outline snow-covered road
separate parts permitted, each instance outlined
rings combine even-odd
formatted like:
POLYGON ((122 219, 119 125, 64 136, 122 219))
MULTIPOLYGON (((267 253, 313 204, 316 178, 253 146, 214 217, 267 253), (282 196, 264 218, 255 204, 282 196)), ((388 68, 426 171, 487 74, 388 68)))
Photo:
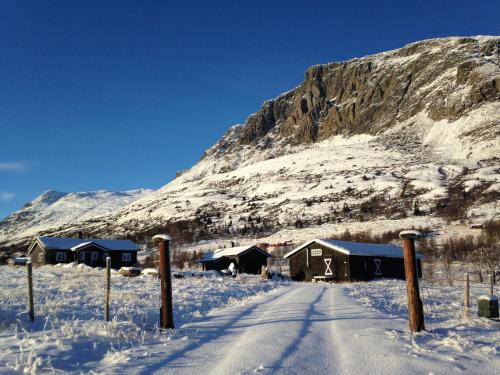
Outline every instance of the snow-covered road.
POLYGON ((374 311, 354 302, 345 293, 341 285, 315 284, 292 284, 242 306, 235 306, 220 311, 198 322, 185 325, 180 329, 192 332, 183 340, 173 340, 168 347, 152 353, 149 361, 134 369, 140 373, 215 374, 265 373, 308 374, 445 374, 468 369, 444 358, 436 359, 431 357, 417 356, 388 334, 392 329, 402 331, 406 328, 406 321, 374 311))

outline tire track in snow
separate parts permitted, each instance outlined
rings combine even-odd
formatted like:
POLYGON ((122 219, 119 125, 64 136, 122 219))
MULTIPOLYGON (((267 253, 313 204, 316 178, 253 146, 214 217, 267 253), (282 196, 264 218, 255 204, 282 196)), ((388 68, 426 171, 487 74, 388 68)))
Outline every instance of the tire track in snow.
POLYGON ((429 361, 424 358, 414 356, 401 341, 392 339, 387 335, 388 331, 396 329, 404 331, 408 322, 366 308, 349 298, 341 285, 292 284, 253 301, 246 305, 227 308, 202 321, 181 327, 200 331, 199 337, 189 340, 186 345, 166 348, 170 353, 159 363, 154 364, 143 372, 186 374, 198 373, 219 375, 260 373, 265 374, 321 374, 325 373, 344 374, 444 374, 456 371, 452 364, 445 361, 429 361))
POLYGON ((288 303, 301 293, 301 289, 297 288, 286 288, 284 293, 270 304, 266 304, 264 300, 260 305, 260 308, 254 311, 257 317, 249 317, 250 322, 243 322, 239 327, 244 329, 235 343, 231 343, 224 348, 222 361, 218 363, 214 369, 208 372, 212 374, 234 374, 235 364, 240 363, 242 365, 237 373, 245 373, 257 371, 268 367, 262 364, 268 363, 279 354, 279 345, 273 345, 273 340, 277 338, 267 330, 266 325, 273 324, 279 318, 282 313, 282 305, 288 303), (252 353, 255 358, 248 358, 248 353, 252 353), (265 348, 264 352, 261 351, 265 348))
POLYGON ((187 329, 191 331, 199 330, 200 334, 192 339, 187 341, 186 345, 171 347, 180 343, 172 342, 172 346, 166 347, 168 355, 158 362, 142 369, 139 373, 144 374, 148 374, 158 371, 159 374, 171 373, 180 374, 185 373, 190 374, 203 368, 203 373, 207 373, 210 368, 214 366, 214 360, 225 347, 227 340, 240 333, 238 330, 238 322, 244 321, 245 317, 251 315, 260 305, 271 303, 289 292, 290 288, 282 288, 271 292, 268 296, 257 299, 243 306, 231 307, 218 312, 198 322, 184 325, 180 329, 187 329))

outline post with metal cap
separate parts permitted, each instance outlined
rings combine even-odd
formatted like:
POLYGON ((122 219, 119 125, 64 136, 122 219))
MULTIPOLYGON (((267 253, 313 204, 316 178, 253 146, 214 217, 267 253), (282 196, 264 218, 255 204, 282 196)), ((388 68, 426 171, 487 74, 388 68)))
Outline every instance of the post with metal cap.
POLYGON ((415 247, 415 239, 422 236, 420 232, 409 230, 407 231, 402 231, 399 236, 403 241, 403 248, 405 272, 407 290, 408 306, 409 324, 411 332, 418 332, 425 330, 423 308, 422 301, 420 297, 418 279, 418 274, 415 247))
POLYGON ((174 327, 172 303, 172 289, 171 272, 169 248, 169 242, 172 238, 168 235, 164 234, 160 234, 153 237, 154 241, 158 242, 159 252, 159 258, 160 262, 159 266, 160 270, 160 277, 162 301, 160 312, 160 327, 164 329, 173 329, 174 327))

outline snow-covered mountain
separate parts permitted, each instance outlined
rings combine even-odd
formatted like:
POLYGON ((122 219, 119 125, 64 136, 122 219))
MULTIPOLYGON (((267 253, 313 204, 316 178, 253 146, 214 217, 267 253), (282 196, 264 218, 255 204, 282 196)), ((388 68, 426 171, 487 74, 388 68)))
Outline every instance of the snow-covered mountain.
POLYGON ((84 225, 86 231, 98 235, 126 236, 141 239, 159 231, 168 231, 176 238, 188 242, 217 238, 238 238, 249 236, 270 241, 328 235, 342 230, 385 229, 415 225, 439 226, 453 219, 490 218, 498 211, 500 181, 500 37, 481 36, 434 39, 413 43, 400 49, 338 63, 314 66, 307 70, 304 81, 297 87, 267 102, 243 124, 234 126, 212 147, 208 149, 196 165, 162 188, 110 214, 78 225, 66 225, 60 233, 72 235, 84 225))
POLYGON ((85 221, 91 221, 99 217, 115 211, 152 192, 152 190, 144 189, 140 189, 122 192, 114 192, 103 190, 88 192, 67 193, 50 190, 28 203, 21 209, 11 214, 0 222, 0 239, 12 239, 30 237, 45 231, 54 231, 63 226, 76 225, 85 221))

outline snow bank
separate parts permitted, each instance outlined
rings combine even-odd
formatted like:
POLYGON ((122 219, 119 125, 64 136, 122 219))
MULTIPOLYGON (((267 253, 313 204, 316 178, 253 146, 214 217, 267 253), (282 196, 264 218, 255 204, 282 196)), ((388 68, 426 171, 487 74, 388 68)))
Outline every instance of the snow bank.
MULTIPOLYGON (((426 331, 413 336, 407 331, 396 330, 388 331, 387 335, 396 340, 401 340, 415 357, 425 357, 430 361, 445 357, 457 363, 457 371, 465 361, 475 367, 481 362, 488 363, 493 368, 500 369, 499 343, 500 339, 499 322, 478 318, 476 301, 480 294, 486 291, 487 285, 480 286, 471 283, 470 298, 471 303, 469 318, 465 321, 462 316, 463 308, 463 292, 462 287, 450 287, 431 285, 424 281, 421 285, 421 297, 423 301, 426 331)), ((407 319, 407 302, 405 280, 380 280, 367 283, 356 283, 343 285, 348 295, 356 301, 367 306, 392 316, 407 319)))

